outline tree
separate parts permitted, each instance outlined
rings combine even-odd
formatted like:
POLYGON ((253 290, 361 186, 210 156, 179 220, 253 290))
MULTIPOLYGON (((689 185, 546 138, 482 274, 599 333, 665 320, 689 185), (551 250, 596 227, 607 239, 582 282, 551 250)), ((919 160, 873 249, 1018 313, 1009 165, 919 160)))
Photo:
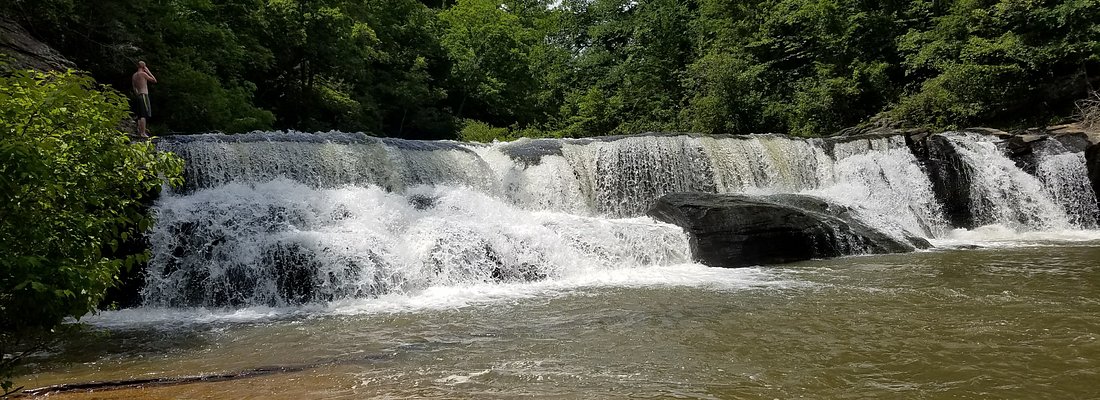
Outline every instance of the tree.
POLYGON ((715 133, 740 133, 770 131, 812 135, 827 134, 862 121, 879 112, 898 97, 901 73, 898 53, 894 39, 905 27, 896 20, 906 4, 900 1, 830 0, 794 0, 734 3, 711 0, 702 2, 700 18, 693 23, 701 56, 689 69, 688 80, 692 92, 688 107, 682 116, 694 129, 715 133))
MULTIPOLYGON (((122 95, 96 86, 91 78, 73 73, 17 71, 0 78, 0 177, 0 250, 0 316, 0 354, 10 354, 15 349, 5 348, 21 339, 51 329, 69 317, 78 318, 94 310, 107 291, 117 280, 119 271, 144 260, 146 254, 117 257, 110 256, 121 242, 150 226, 151 219, 142 203, 156 194, 164 181, 178 185, 183 162, 170 153, 156 152, 151 142, 131 143, 126 134, 118 130, 118 123, 129 115, 122 95)), ((12 359, 0 364, 0 378, 10 377, 12 359)), ((11 387, 10 381, 3 383, 5 391, 11 387)))
POLYGON ((537 82, 530 69, 532 49, 541 36, 521 19, 522 13, 494 0, 459 0, 454 6, 440 13, 440 19, 448 25, 441 41, 452 63, 451 75, 456 103, 455 115, 460 118, 473 117, 483 119, 495 124, 508 125, 515 122, 526 123, 532 122, 534 114, 529 105, 533 104, 537 82))
POLYGON ((415 139, 452 138, 456 130, 455 118, 446 108, 447 92, 445 87, 451 67, 445 50, 440 43, 443 30, 443 25, 434 12, 416 0, 372 0, 367 3, 367 22, 374 30, 378 36, 377 56, 370 62, 362 84, 364 93, 377 105, 378 125, 374 130, 381 134, 415 139))
POLYGON ((898 38, 904 57, 904 65, 912 83, 911 92, 894 112, 897 117, 921 124, 944 128, 985 123, 1042 123, 1055 114, 1072 109, 1073 100, 1084 97, 1088 89, 1100 80, 1100 34, 1096 22, 1100 15, 1100 2, 1085 0, 1048 1, 976 0, 957 0, 945 6, 927 0, 913 2, 912 12, 914 19, 929 21, 898 38))
POLYGON ((215 130, 235 132, 270 128, 275 120, 270 111, 256 106, 253 96, 257 88, 253 76, 263 77, 273 57, 270 50, 260 44, 262 27, 257 11, 264 2, 260 0, 211 1, 207 0, 105 0, 92 2, 65 0, 15 0, 6 6, 27 28, 52 45, 101 82, 108 83, 123 92, 130 92, 130 78, 137 60, 146 60, 164 83, 155 87, 152 99, 159 130, 198 132, 215 130))

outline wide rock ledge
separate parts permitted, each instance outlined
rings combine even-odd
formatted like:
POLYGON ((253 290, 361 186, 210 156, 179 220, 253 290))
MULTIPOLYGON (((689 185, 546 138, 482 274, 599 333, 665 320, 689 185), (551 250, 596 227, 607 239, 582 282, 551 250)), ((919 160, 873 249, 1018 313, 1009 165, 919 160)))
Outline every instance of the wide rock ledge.
POLYGON ((699 262, 712 267, 741 267, 766 264, 774 264, 858 254, 877 254, 910 252, 918 248, 932 247, 926 240, 912 237, 907 243, 885 234, 855 219, 851 209, 811 196, 788 194, 761 196, 729 195, 701 193, 675 193, 661 197, 648 213, 653 218, 680 226, 688 232, 694 258, 699 262))

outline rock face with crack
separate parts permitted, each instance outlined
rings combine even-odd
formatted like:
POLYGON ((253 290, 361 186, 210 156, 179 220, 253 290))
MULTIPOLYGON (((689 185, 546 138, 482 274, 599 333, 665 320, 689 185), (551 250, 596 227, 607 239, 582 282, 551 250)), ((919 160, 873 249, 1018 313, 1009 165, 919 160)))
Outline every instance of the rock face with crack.
POLYGON ((41 71, 75 69, 76 65, 62 56, 58 51, 36 39, 28 32, 13 21, 5 18, 0 18, 0 53, 12 57, 11 66, 17 69, 33 69, 41 71))
POLYGON ((787 194, 781 195, 755 196, 696 193, 676 193, 663 196, 648 213, 653 218, 680 226, 689 233, 693 257, 703 264, 714 267, 737 267, 794 262, 803 260, 861 254, 877 254, 911 252, 918 248, 930 247, 927 241, 919 238, 908 238, 908 242, 896 239, 859 221, 849 208, 811 196, 787 194))

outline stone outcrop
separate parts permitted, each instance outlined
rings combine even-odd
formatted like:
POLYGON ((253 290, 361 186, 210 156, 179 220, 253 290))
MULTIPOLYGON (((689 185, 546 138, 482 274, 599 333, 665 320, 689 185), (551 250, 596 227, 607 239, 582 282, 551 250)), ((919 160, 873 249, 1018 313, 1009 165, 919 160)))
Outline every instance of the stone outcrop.
POLYGON ((945 217, 952 226, 970 229, 976 227, 975 217, 970 207, 970 199, 971 177, 973 173, 970 168, 960 157, 957 151, 947 138, 937 135, 929 135, 910 141, 910 146, 917 158, 923 163, 932 185, 933 191, 937 199, 943 206, 945 217))
POLYGON ((1092 187, 1098 199, 1100 199, 1100 144, 1094 144, 1087 149, 1086 154, 1086 160, 1089 179, 1092 185, 1092 187))
POLYGON ((794 194, 759 196, 727 195, 699 193, 678 193, 663 196, 648 213, 653 218, 680 226, 689 234, 694 259, 706 265, 716 267, 739 267, 767 264, 773 264, 857 254, 877 254, 907 252, 931 246, 925 240, 916 238, 907 243, 889 236, 856 220, 850 209, 815 197, 794 194))
POLYGON ((0 17, 0 53, 10 56, 12 60, 11 66, 18 69, 55 70, 75 69, 77 65, 66 59, 56 50, 36 39, 28 32, 12 20, 0 17))

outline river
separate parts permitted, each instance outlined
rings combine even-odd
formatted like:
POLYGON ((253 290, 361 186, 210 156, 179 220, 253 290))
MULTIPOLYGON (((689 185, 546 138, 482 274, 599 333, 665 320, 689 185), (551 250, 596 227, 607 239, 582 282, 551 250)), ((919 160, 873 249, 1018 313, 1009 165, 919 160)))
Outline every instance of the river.
POLYGON ((66 395, 61 398, 507 398, 528 396, 570 398, 1094 398, 1100 393, 1100 242, 1002 242, 980 249, 939 250, 900 255, 866 256, 805 262, 782 267, 727 270, 685 265, 639 270, 613 270, 591 276, 531 283, 438 287, 417 294, 338 302, 324 306, 222 310, 139 309, 107 312, 86 319, 95 333, 67 342, 63 351, 30 367, 36 372, 18 379, 26 385, 221 373, 271 366, 305 366, 302 370, 238 380, 66 395))
POLYGON ((152 256, 135 307, 85 317, 83 328, 50 353, 36 354, 15 381, 30 388, 69 383, 220 377, 214 381, 58 395, 71 398, 650 398, 1100 398, 1100 233, 1096 223, 1100 212, 1081 149, 1051 138, 1022 158, 1010 158, 1001 139, 969 133, 946 133, 927 140, 925 150, 899 135, 814 139, 767 135, 724 136, 656 135, 570 140, 544 139, 488 144, 380 139, 352 133, 257 132, 239 135, 206 134, 162 139, 156 146, 186 159, 186 187, 166 190, 152 208, 157 219, 148 236, 152 256), (859 221, 893 238, 926 238, 935 248, 910 254, 861 256, 741 269, 720 269, 694 264, 689 235, 679 227, 646 217, 646 211, 662 195, 680 192, 810 195, 838 204, 859 221))

